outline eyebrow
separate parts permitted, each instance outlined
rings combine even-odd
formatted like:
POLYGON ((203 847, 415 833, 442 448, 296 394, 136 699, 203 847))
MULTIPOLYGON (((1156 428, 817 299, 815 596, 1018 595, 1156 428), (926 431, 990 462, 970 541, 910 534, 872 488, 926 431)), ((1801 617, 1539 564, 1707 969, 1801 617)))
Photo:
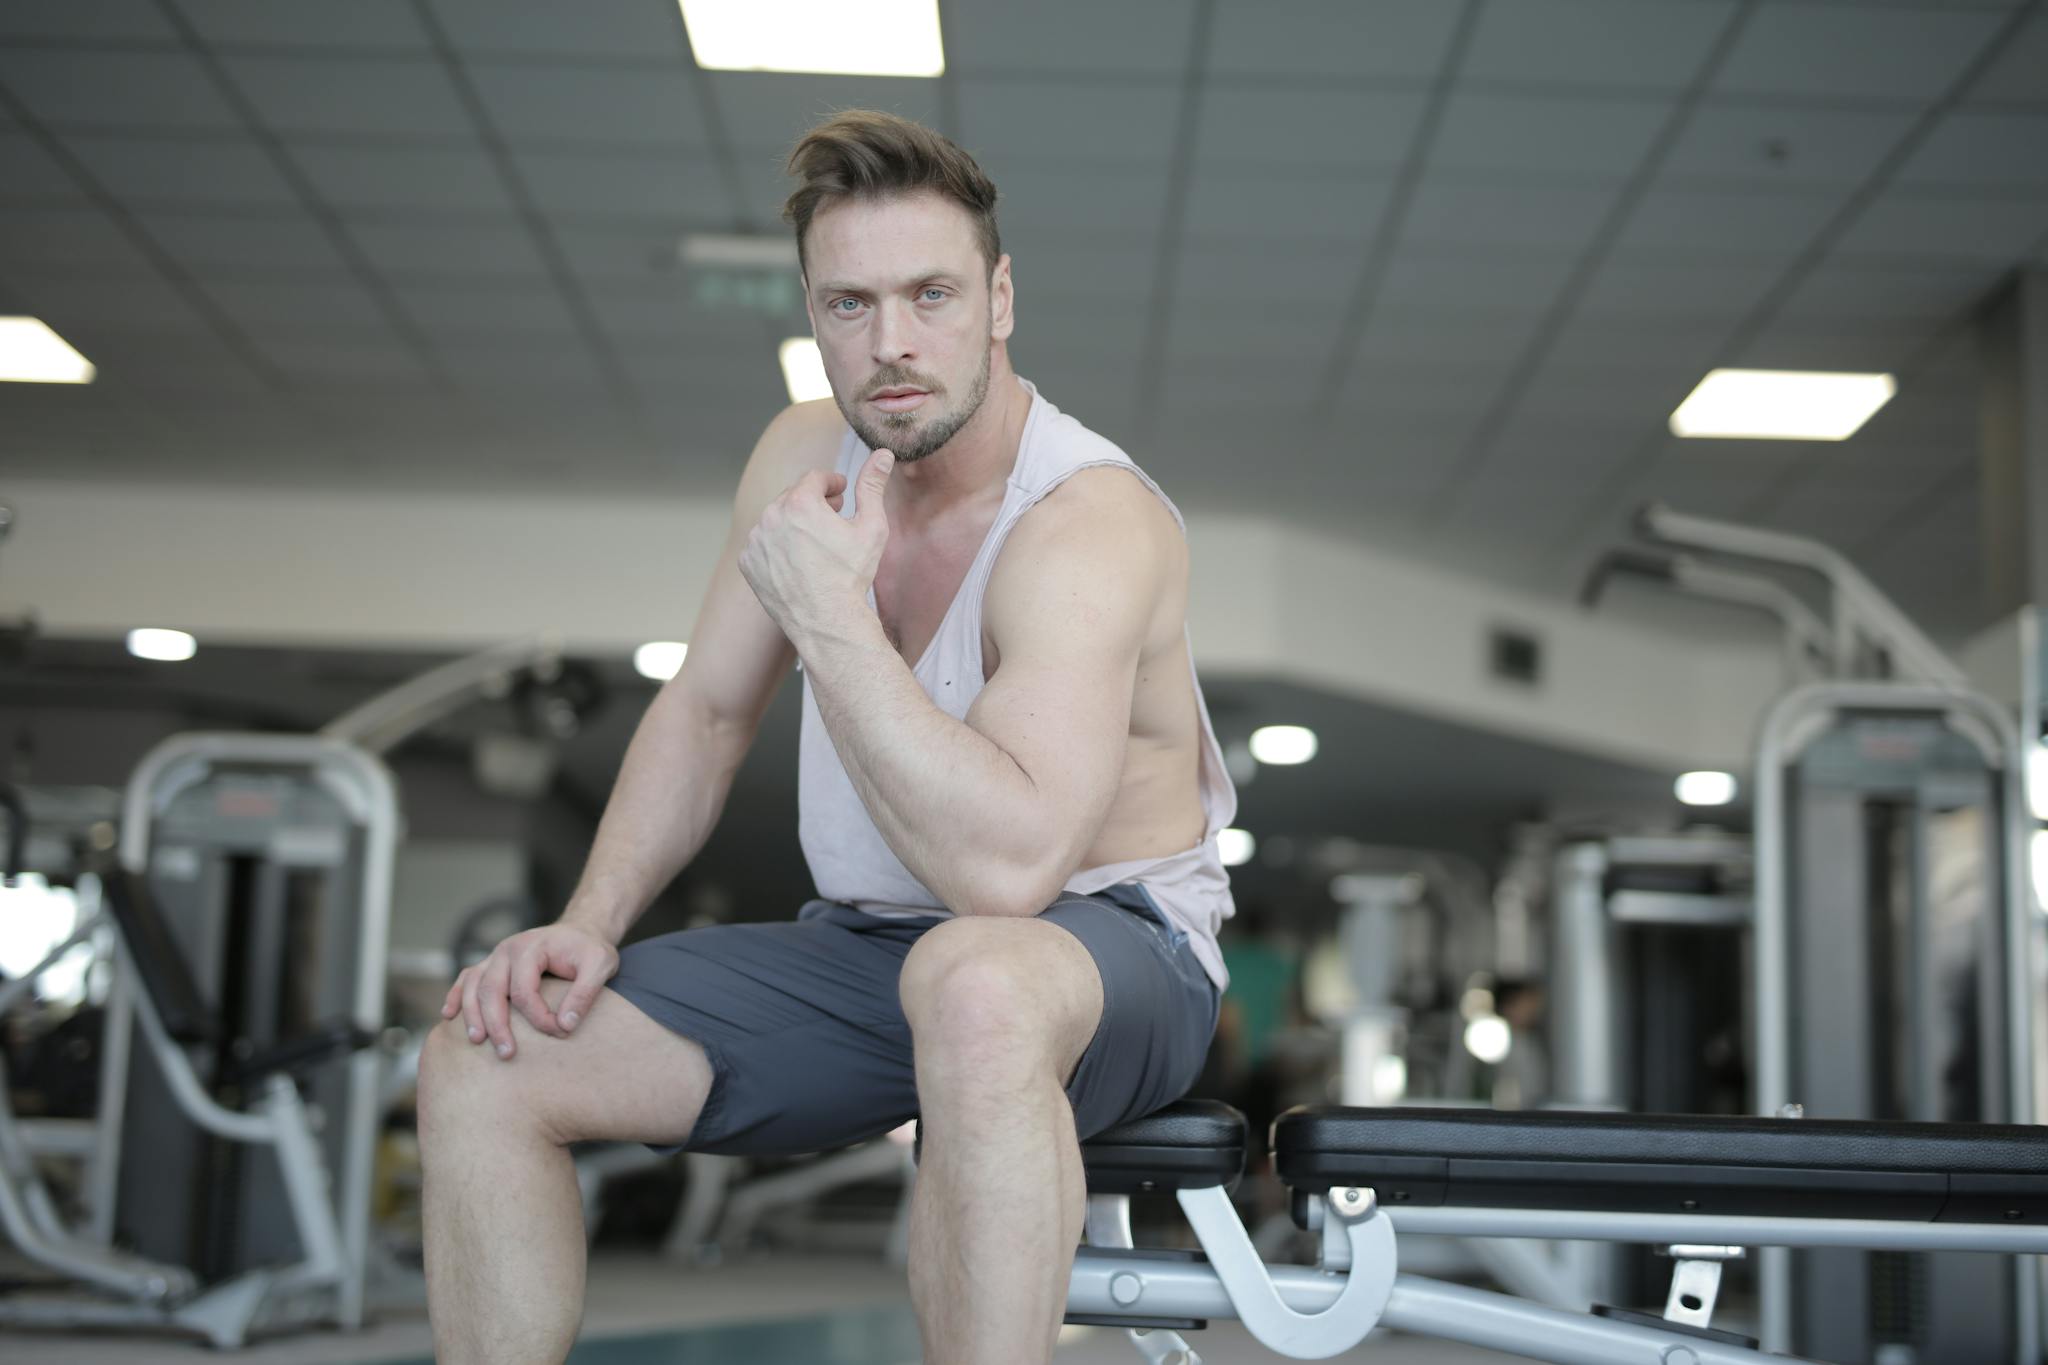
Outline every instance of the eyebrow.
MULTIPOLYGON (((914 276, 899 287, 905 288, 928 283, 941 282, 958 287, 962 278, 950 270, 934 269, 914 276)), ((815 292, 820 295, 856 294, 865 295, 872 292, 868 287, 849 283, 826 282, 818 286, 815 292)))

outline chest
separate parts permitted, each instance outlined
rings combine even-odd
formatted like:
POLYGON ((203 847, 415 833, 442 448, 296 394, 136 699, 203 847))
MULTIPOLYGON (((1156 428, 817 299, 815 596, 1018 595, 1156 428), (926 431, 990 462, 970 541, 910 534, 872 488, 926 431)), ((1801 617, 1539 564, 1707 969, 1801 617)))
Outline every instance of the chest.
POLYGON ((887 637, 907 663, 915 667, 932 642, 978 556, 999 511, 998 505, 921 527, 893 526, 874 583, 877 611, 887 637))

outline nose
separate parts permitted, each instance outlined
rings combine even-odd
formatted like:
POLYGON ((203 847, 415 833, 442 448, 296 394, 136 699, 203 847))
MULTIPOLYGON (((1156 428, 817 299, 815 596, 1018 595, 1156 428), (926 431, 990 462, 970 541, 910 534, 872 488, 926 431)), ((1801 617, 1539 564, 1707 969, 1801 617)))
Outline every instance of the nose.
POLYGON ((915 357, 914 322, 907 307, 899 299, 885 299, 878 304, 870 331, 871 357, 878 365, 906 364, 915 357))

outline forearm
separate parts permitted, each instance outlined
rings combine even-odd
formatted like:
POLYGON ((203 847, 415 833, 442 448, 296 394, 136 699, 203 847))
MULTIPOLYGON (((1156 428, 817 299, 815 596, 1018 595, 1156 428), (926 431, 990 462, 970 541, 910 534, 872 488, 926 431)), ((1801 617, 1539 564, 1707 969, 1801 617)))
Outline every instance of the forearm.
POLYGON ((846 771, 883 838, 907 868, 955 914, 1035 915, 1055 895, 1068 870, 1047 861, 1047 850, 1056 846, 1049 814, 1028 774, 996 743, 934 706, 868 610, 847 612, 831 629, 811 631, 797 644, 822 718, 846 771))
POLYGON ((671 683, 658 693, 636 728, 600 824, 581 880, 561 918, 598 933, 617 944, 650 903, 704 845, 717 821, 751 736, 723 726, 679 687, 671 683))

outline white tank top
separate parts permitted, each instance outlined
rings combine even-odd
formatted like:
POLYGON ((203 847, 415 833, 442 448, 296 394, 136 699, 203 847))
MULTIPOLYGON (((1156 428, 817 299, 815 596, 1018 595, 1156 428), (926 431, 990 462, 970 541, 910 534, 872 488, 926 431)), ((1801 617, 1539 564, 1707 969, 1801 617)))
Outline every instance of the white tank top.
MULTIPOLYGON (((1023 514, 1081 469, 1107 465, 1124 467, 1160 497, 1185 532, 1184 519, 1163 492, 1121 449, 1062 413, 1026 382, 1032 401, 1001 508, 931 642, 913 668, 913 676, 942 712, 962 721, 984 685, 982 607, 985 589, 1006 537, 1023 514)), ((799 838, 819 895, 876 913, 948 914, 935 895, 910 872, 883 840, 840 761, 806 677, 804 686, 799 778, 799 838)), ((1234 912, 1228 875, 1223 866, 1216 836, 1236 815, 1236 796, 1194 672, 1191 646, 1189 665, 1200 728, 1198 776, 1205 827, 1200 843, 1168 854, 1079 870, 1065 883, 1064 891, 1085 896, 1125 882, 1140 882, 1165 917, 1188 934, 1194 952, 1220 989, 1228 982, 1216 939, 1221 922, 1234 912)), ((841 514, 854 515, 856 478, 871 450, 848 428, 834 466, 847 480, 841 514)))

